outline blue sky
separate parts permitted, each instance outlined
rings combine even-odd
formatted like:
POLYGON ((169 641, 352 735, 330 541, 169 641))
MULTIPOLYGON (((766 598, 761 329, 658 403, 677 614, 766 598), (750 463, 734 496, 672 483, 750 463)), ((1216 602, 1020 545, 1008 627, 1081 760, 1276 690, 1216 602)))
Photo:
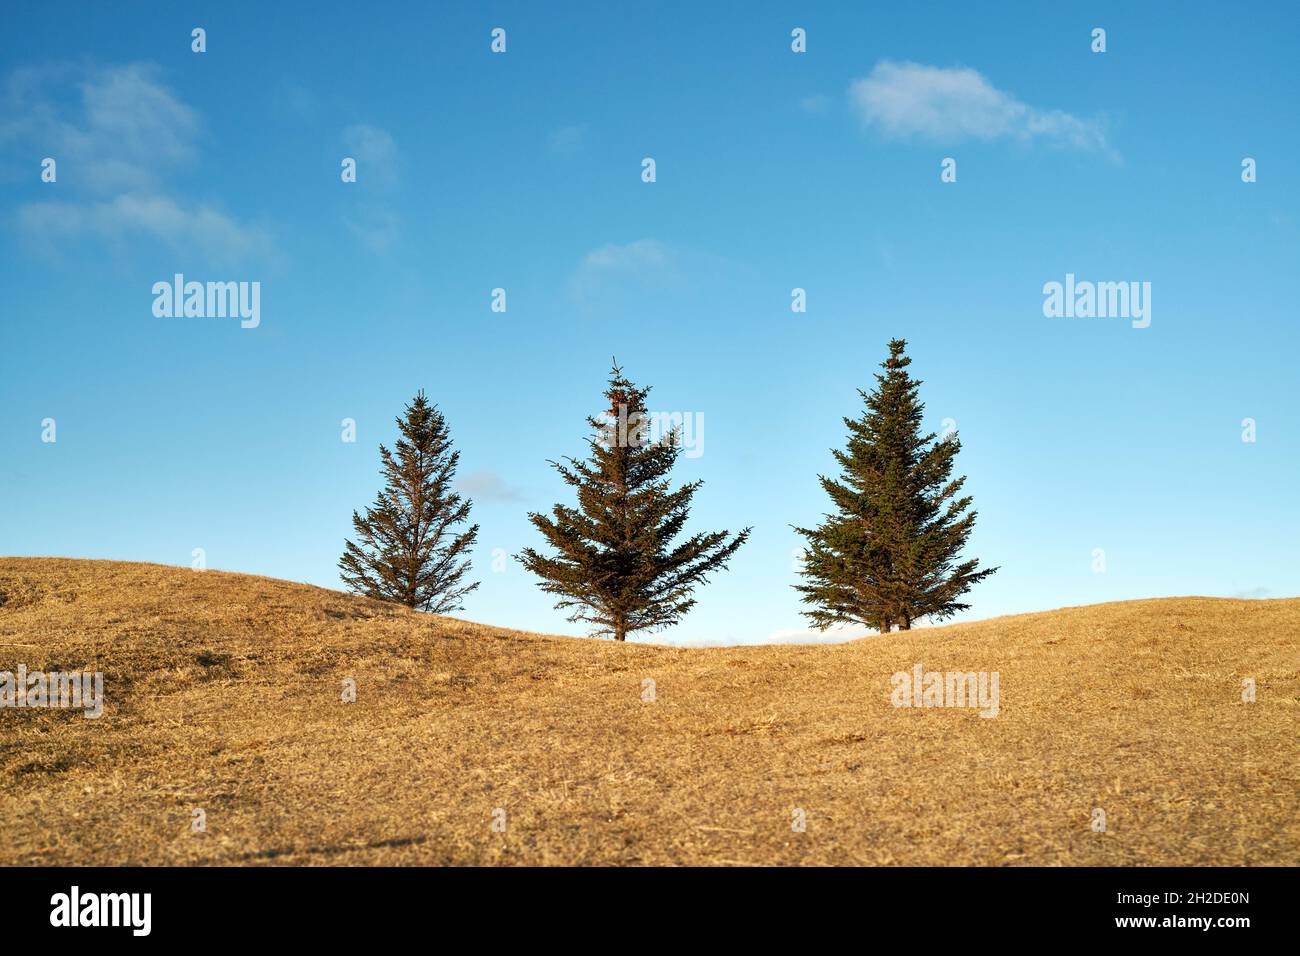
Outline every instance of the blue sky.
POLYGON ((482 582, 460 616, 507 626, 581 635, 513 560, 496 572, 492 556, 540 542, 524 516, 568 495, 546 460, 580 453, 613 355, 656 407, 704 416, 704 453, 679 465, 680 479, 703 478, 692 522, 697 530, 754 526, 753 536, 681 625, 641 640, 700 643, 806 639, 794 584, 795 525, 815 522, 827 505, 818 483, 892 336, 907 337, 931 429, 953 419, 965 446, 957 461, 980 514, 969 552, 1002 569, 970 594, 972 617, 1167 594, 1280 597, 1298 593, 1296 302, 1300 64, 1295 13, 1285 5, 1119 4, 927 5, 887 11, 846 4, 414 4, 377 7, 62 3, 28 7, 0 42, 0 215, 4 215, 0 336, 0 551, 187 564, 199 546, 213 567, 340 587, 336 566, 351 514, 378 490, 378 442, 392 443, 394 415, 422 387, 449 418, 481 531, 474 562, 482 582), (152 285, 180 273, 193 280, 261 282, 261 320, 154 317, 152 285), (1081 280, 1152 283, 1150 327, 1121 318, 1045 318, 1043 286, 1073 273, 1081 280), (342 157, 358 160, 358 182, 340 182, 342 157), (356 419, 357 443, 341 442, 341 419, 356 419), (493 27, 506 29, 506 53, 489 50, 493 27), (794 287, 807 290, 807 313, 790 311, 794 287), (191 52, 192 28, 207 30, 207 52, 191 52), (940 162, 957 160, 957 182, 940 182, 940 162), (507 313, 490 311, 492 289, 506 289, 507 313), (42 158, 57 159, 57 181, 41 182, 42 158), (791 51, 793 28, 807 30, 807 53, 791 51), (1093 28, 1106 29, 1106 52, 1091 52, 1093 28), (41 441, 44 418, 56 419, 57 442, 41 441), (642 158, 656 160, 656 182, 642 182, 642 158), (1243 158, 1256 160, 1257 182, 1242 182, 1243 158))

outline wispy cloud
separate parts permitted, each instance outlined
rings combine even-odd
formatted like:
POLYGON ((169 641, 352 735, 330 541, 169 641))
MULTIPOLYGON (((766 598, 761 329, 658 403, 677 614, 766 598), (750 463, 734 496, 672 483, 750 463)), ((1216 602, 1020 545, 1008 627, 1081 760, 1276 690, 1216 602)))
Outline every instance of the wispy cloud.
POLYGON ((357 183, 346 187, 349 198, 356 189, 355 200, 343 217, 344 225, 371 251, 381 255, 390 251, 399 240, 402 230, 402 218, 390 195, 400 187, 400 154, 393 136, 385 129, 367 124, 355 124, 345 128, 340 136, 346 153, 357 162, 357 183))
POLYGON ((377 254, 384 254, 391 250, 401 236, 401 223, 399 215, 385 203, 372 201, 362 201, 357 204, 352 212, 343 217, 344 224, 357 238, 362 244, 377 254))
POLYGON ((520 490, 510 485, 496 472, 490 469, 480 469, 466 475, 457 481, 456 486, 458 491, 474 500, 493 502, 515 502, 523 500, 523 495, 520 490))
POLYGON ((386 188, 397 186, 399 180, 398 151, 394 138, 387 130, 366 124, 355 124, 343 129, 342 140, 347 153, 358 162, 358 182, 372 182, 386 188))
POLYGON ((572 155, 582 150, 586 143, 588 135, 588 131, 586 125, 570 125, 552 131, 547 138, 547 151, 556 155, 572 155))
POLYGON ((571 280, 571 291, 578 301, 587 301, 609 284, 631 282, 642 283, 664 277, 671 269, 674 256, 669 247, 657 240, 646 238, 622 244, 609 244, 588 252, 571 280))
POLYGON ((866 78, 855 80, 849 88, 850 104, 864 124, 889 138, 930 140, 941 143, 954 143, 972 139, 986 141, 1000 139, 1042 142, 1053 146, 1109 152, 1104 126, 1100 120, 1085 120, 1058 109, 1038 109, 993 86, 980 72, 969 68, 944 68, 908 62, 881 61, 866 78))
POLYGON ((24 157, 53 157, 58 164, 58 199, 20 204, 15 213, 16 225, 34 247, 83 237, 122 246, 132 238, 149 238, 203 252, 212 258, 226 261, 268 253, 271 239, 263 229, 241 223, 212 204, 183 202, 168 195, 164 182, 172 171, 196 160, 201 117, 162 83, 157 66, 139 63, 94 69, 62 65, 19 69, 9 76, 4 88, 3 115, 0 119, 0 147, 24 157))
POLYGON ((0 144, 41 147, 41 156, 51 155, 61 164, 60 182, 100 194, 157 187, 164 172, 193 159, 200 122, 197 113, 161 84, 157 67, 139 63, 87 71, 65 65, 25 68, 12 72, 5 85, 4 118, 0 122, 0 144), (77 104, 70 109, 60 107, 59 101, 72 98, 77 104))
POLYGON ((19 227, 33 242, 57 245, 65 240, 89 236, 120 247, 133 238, 143 236, 155 238, 178 250, 198 250, 212 260, 221 262, 244 261, 269 254, 272 240, 262 229, 241 224, 215 207, 208 205, 183 205, 166 196, 134 193, 119 196, 111 200, 86 202, 48 201, 27 203, 18 208, 17 217, 19 227))
POLYGON ((801 99, 799 105, 801 110, 807 113, 814 114, 822 114, 827 112, 831 105, 831 98, 823 94, 814 94, 801 99))
POLYGON ((271 96, 272 105, 279 113, 297 120, 313 120, 321 113, 322 105, 317 95, 308 87, 292 79, 283 79, 271 96))
POLYGON ((625 243, 612 243, 592 249, 584 254, 569 280, 569 294, 578 309, 587 314, 600 314, 607 309, 688 307, 699 301, 699 294, 705 289, 716 295, 720 290, 739 299, 752 291, 762 279, 762 272, 744 260, 701 248, 642 237, 625 243))
POLYGON ((584 257, 583 268, 595 272, 615 272, 638 271, 648 267, 657 268, 667 265, 670 257, 667 247, 661 242, 651 239, 642 239, 623 244, 610 244, 591 251, 584 257))

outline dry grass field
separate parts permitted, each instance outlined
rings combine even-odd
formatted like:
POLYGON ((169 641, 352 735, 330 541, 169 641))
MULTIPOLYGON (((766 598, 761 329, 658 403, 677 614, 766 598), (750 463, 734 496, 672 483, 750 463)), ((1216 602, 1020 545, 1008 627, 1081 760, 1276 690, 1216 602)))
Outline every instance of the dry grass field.
POLYGON ((1097 865, 1300 864, 1300 774, 1296 749, 1300 697, 1300 599, 1263 601, 1181 598, 1071 608, 826 646, 687 649, 542 636, 431 616, 310 586, 237 574, 117 562, 0 558, 0 669, 104 671, 106 710, 97 721, 72 711, 0 709, 0 864, 746 864, 1097 865), (892 707, 890 676, 921 661, 927 670, 998 671, 1001 714, 989 720, 970 709, 892 707), (1257 681, 1258 701, 1242 703, 1242 678, 1257 681), (1106 811, 1107 833, 1091 831, 1093 808, 1106 811), (344 678, 356 680, 357 702, 341 702, 344 678), (190 832, 195 807, 206 812, 206 833, 190 832), (806 813, 806 832, 791 828, 795 808, 806 813), (492 829, 495 809, 505 810, 505 832, 492 829), (642 700, 646 678, 654 680, 655 700, 642 700))

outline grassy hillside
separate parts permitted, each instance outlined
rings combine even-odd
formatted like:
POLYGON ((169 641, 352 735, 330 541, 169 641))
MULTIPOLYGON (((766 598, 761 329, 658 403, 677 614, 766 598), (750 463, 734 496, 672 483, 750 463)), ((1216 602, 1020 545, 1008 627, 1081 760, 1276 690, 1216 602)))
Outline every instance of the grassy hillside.
POLYGON ((1300 774, 1295 753, 1300 697, 1300 600, 1164 599, 1065 609, 828 646, 680 649, 536 635, 428 616, 318 588, 252 576, 117 562, 0 558, 0 669, 103 670, 107 704, 98 721, 67 711, 0 709, 0 864, 447 864, 1300 864, 1300 774), (986 720, 971 709, 891 707, 891 675, 919 663, 928 670, 999 671, 1001 713, 986 720), (1258 702, 1241 702, 1241 679, 1257 680, 1258 702), (193 808, 207 811, 206 833, 189 832, 193 808), (1091 832, 1093 808, 1107 813, 1108 833, 1091 832), (357 681, 357 702, 340 701, 345 677, 357 681), (806 811, 807 832, 792 831, 793 809, 806 811), (505 810, 506 832, 491 828, 496 808, 505 810), (654 680, 655 701, 642 701, 646 678, 654 680))

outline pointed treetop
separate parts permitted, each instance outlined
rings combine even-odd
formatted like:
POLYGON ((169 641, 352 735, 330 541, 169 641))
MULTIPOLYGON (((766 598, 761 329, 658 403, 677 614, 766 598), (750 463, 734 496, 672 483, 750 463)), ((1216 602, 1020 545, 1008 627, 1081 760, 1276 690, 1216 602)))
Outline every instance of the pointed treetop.
POLYGON ((617 364, 617 360, 613 357, 608 389, 606 395, 610 402, 609 414, 616 419, 620 416, 620 406, 622 406, 624 416, 632 412, 645 411, 644 401, 650 390, 649 386, 639 388, 624 376, 622 367, 617 364))
POLYGON ((907 344, 906 339, 896 338, 890 341, 888 346, 890 352, 890 356, 881 366, 887 369, 898 369, 903 368, 910 364, 911 360, 903 354, 907 344))

